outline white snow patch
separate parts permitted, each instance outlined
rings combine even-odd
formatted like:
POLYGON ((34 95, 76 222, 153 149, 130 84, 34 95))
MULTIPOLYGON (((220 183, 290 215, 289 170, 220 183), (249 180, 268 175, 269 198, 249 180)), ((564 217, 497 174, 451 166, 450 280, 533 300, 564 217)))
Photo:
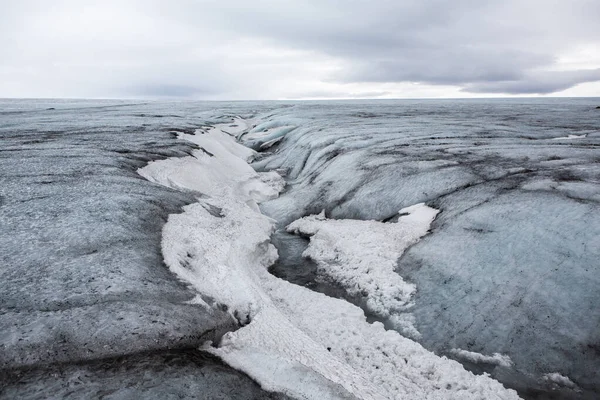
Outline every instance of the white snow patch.
POLYGON ((450 350, 450 353, 463 360, 479 364, 479 363, 495 365, 501 366, 509 368, 514 364, 508 355, 503 355, 499 353, 495 353, 491 356, 487 356, 479 353, 455 348, 455 349, 450 350))
POLYGON ((577 135, 569 134, 569 135, 565 137, 560 137, 550 139, 552 140, 568 140, 579 139, 587 137, 587 134, 577 135))
POLYGON ((428 232, 431 223, 437 214, 438 210, 421 203, 398 211, 401 216, 397 223, 384 223, 376 221, 348 220, 336 220, 324 218, 324 214, 308 216, 292 222, 287 228, 288 233, 310 235, 310 244, 302 255, 315 261, 317 265, 317 273, 323 279, 332 281, 343 287, 350 296, 364 299, 367 309, 379 317, 388 318, 405 334, 414 338, 420 337, 409 316, 399 314, 406 313, 413 304, 412 298, 416 290, 415 285, 404 281, 395 271, 398 259, 408 247, 415 243, 428 232))
MULTIPOLYGON (((281 184, 272 174, 263 178, 242 165, 246 153, 216 126, 203 135, 194 135, 192 140, 214 154, 212 158, 200 150, 191 157, 153 162, 139 172, 144 176, 165 185, 200 191, 206 195, 184 209, 184 213, 171 215, 163 229, 162 250, 166 263, 173 272, 196 288, 201 295, 195 300, 207 306, 223 305, 243 325, 239 330, 227 333, 215 348, 208 343, 204 349, 220 357, 230 365, 245 372, 260 383, 263 388, 285 393, 295 398, 312 399, 335 399, 352 397, 362 399, 517 399, 517 394, 487 376, 477 376, 467 371, 457 362, 436 356, 417 343, 393 331, 386 331, 381 323, 368 324, 362 310, 342 300, 331 298, 271 276, 267 269, 277 257, 276 250, 269 242, 274 222, 259 212, 256 203, 275 195, 281 184)), ((417 206, 408 209, 406 232, 415 235, 408 222, 420 226, 433 217, 435 210, 417 206)), ((382 248, 382 254, 390 248, 382 248)))
MULTIPOLYGON (((223 133, 222 129, 231 127, 224 123, 225 127, 212 127, 194 135, 182 134, 179 137, 197 144, 202 149, 193 151, 193 156, 155 161, 137 171, 141 175, 152 182, 159 183, 172 188, 193 190, 214 198, 225 197, 232 197, 244 202, 258 211, 257 203, 277 197, 285 184, 283 178, 273 172, 263 173, 257 173, 247 162, 254 158, 256 152, 240 144, 231 136, 223 133)), ((248 126, 236 120, 238 126, 248 126)))
POLYGON ((543 379, 548 382, 556 384, 556 385, 565 387, 570 388, 575 388, 576 384, 569 378, 557 372, 553 373, 550 373, 543 375, 542 379, 543 379))

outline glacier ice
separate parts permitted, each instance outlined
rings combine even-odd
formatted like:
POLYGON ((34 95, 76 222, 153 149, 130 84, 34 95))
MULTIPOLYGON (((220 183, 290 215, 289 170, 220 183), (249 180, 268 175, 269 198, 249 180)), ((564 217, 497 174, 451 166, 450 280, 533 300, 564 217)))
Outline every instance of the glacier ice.
MULTIPOLYGON (((507 354, 514 363, 511 373, 496 367, 468 364, 475 371, 489 373, 524 392, 551 393, 553 388, 537 383, 542 375, 557 371, 570 377, 589 397, 600 391, 600 359, 597 355, 600 293, 594 289, 600 283, 599 200, 600 169, 597 153, 600 130, 596 114, 590 112, 589 99, 555 100, 428 101, 408 101, 335 104, 328 107, 315 103, 293 109, 298 127, 253 163, 257 170, 283 170, 288 185, 280 197, 261 204, 261 210, 284 226, 298 219, 324 211, 329 218, 390 221, 398 209, 422 202, 441 211, 431 227, 431 233, 406 251, 398 262, 397 273, 417 287, 411 311, 425 347, 452 357, 453 347, 484 354, 507 354)), ((276 124, 278 114, 271 112, 266 118, 276 124)), ((578 393, 559 394, 568 398, 578 393)), ((292 113, 287 108, 284 120, 292 113)))
MULTIPOLYGON (((285 398, 264 391, 246 375, 195 349, 208 339, 217 340, 224 332, 237 327, 237 322, 222 310, 205 308, 191 302, 196 293, 176 278, 164 264, 160 248, 162 227, 170 214, 181 212, 181 206, 197 201, 195 194, 174 190, 148 182, 135 172, 151 160, 190 156, 196 145, 177 139, 172 131, 183 132, 215 119, 224 120, 223 111, 216 115, 213 107, 195 103, 168 103, 103 100, 26 100, 0 99, 0 360, 0 398, 93 398, 97 397, 162 399, 172 397, 193 399, 201 394, 209 398, 285 398)), ((233 105, 231 111, 244 112, 233 105)))
MULTIPOLYGON (((158 387, 152 379, 136 383, 139 392, 152 398, 171 393, 189 397, 193 373, 204 367, 205 386, 225 394, 232 379, 239 381, 240 397, 269 397, 244 376, 208 359, 176 362, 167 348, 187 349, 212 338, 211 351, 285 391, 294 382, 280 383, 255 368, 261 361, 274 372, 283 357, 289 361, 278 376, 285 382, 285 371, 307 378, 306 387, 348 397, 372 386, 369 379, 382 382, 380 391, 413 390, 424 397, 435 397, 434 386, 451 385, 440 391, 445 397, 463 394, 456 381, 480 382, 454 363, 458 376, 445 382, 451 371, 438 364, 446 354, 474 372, 490 374, 525 397, 596 398, 599 392, 598 321, 598 211, 600 172, 597 153, 600 130, 590 99, 515 99, 505 100, 438 101, 178 103, 63 100, 0 100, 0 182, 0 255, 3 259, 0 322, 4 327, 2 385, 16 395, 43 387, 57 394, 77 381, 82 389, 122 382, 132 394, 133 376, 158 377, 158 387), (421 202, 439 211, 425 236, 404 251, 395 269, 404 282, 415 287, 409 314, 397 322, 413 324, 421 333, 420 343, 438 356, 375 323, 367 325, 362 309, 262 274, 274 257, 266 233, 283 252, 273 270, 316 290, 349 299, 344 288, 318 280, 317 263, 301 258, 310 243, 283 231, 291 222, 325 210, 328 220, 371 220, 389 226, 399 221, 398 210, 421 202), (201 236, 189 234, 194 242, 170 248, 182 254, 172 260, 189 274, 182 284, 163 264, 159 248, 160 230, 171 213, 174 235, 181 234, 193 215, 198 221, 188 229, 212 229, 227 238, 219 223, 230 221, 237 234, 258 246, 245 258, 219 256, 214 249, 227 253, 232 244, 197 246, 201 236), (229 269, 234 263, 248 270, 254 281, 238 274, 236 278, 261 289, 243 296, 233 290, 218 290, 219 274, 203 282, 202 294, 190 283, 200 271, 213 272, 197 261, 208 255, 229 269), (316 342, 319 356, 310 356, 311 367, 293 362, 306 356, 296 343, 273 359, 262 347, 276 348, 285 331, 271 322, 289 320, 301 333, 306 350, 316 342), (381 343, 397 344, 382 351, 423 365, 394 363, 408 379, 388 388, 385 371, 377 371, 388 359, 370 351, 381 343), (331 331, 287 316, 300 310, 330 324, 334 308, 347 314, 332 325, 359 326, 358 330, 331 331), (154 160, 163 159, 173 167, 155 180, 178 189, 174 190, 141 179, 134 171, 154 160), (495 353, 509 356, 512 367, 461 360, 452 349, 493 358, 495 353), (344 361, 335 382, 311 372, 330 362, 330 356, 344 361), (374 371, 354 387, 342 386, 352 370, 374 371), (257 331, 273 328, 275 342, 264 343, 249 333, 254 323, 257 331), (239 208, 246 214, 244 229, 232 222, 239 208), (130 376, 117 366, 123 356, 132 367, 130 376), (226 182, 229 189, 210 185, 211 179, 226 182), (60 371, 52 385, 44 376, 60 371), (240 203, 216 201, 222 194, 240 203), (260 152, 237 146, 236 138, 260 152), (353 351, 337 344, 354 343, 353 351), (202 144, 201 135, 215 140, 202 144), (256 304, 273 304, 266 311, 256 304), (244 162, 251 159, 256 173, 244 162), (220 133, 209 128, 220 123, 220 133)), ((254 247, 234 242, 234 250, 249 251, 254 247)))

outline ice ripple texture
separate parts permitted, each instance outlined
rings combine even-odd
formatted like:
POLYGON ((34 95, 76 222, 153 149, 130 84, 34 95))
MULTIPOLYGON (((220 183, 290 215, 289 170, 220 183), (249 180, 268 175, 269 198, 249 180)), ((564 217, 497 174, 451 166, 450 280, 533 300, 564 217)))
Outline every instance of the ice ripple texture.
POLYGON ((600 115, 593 99, 551 99, 543 100, 423 101, 324 104, 308 103, 273 114, 246 136, 251 145, 264 151, 264 157, 253 164, 259 170, 278 170, 286 176, 288 188, 279 198, 262 204, 262 211, 286 225, 299 218, 324 211, 327 216, 338 219, 384 220, 392 218, 399 209, 422 202, 441 211, 432 226, 432 233, 407 250, 397 265, 397 273, 417 287, 412 310, 425 347, 453 357, 452 348, 489 355, 504 354, 514 362, 512 369, 495 363, 471 365, 474 370, 487 372, 520 391, 523 396, 558 395, 568 398, 594 398, 600 389, 600 316, 598 312, 600 273, 600 115), (556 373, 569 377, 578 389, 550 387, 545 376, 556 373), (270 150, 264 150, 273 139, 279 139, 270 150), (282 140, 278 126, 286 131, 282 140))
MULTIPOLYGON (((225 312, 191 303, 196 293, 184 285, 165 267, 160 249, 161 230, 169 214, 181 212, 181 207, 195 201, 195 196, 151 183, 136 174, 137 169, 156 159, 189 156, 196 146, 173 137, 172 131, 188 131, 215 118, 214 107, 199 103, 169 103, 102 100, 26 100, 0 99, 0 399, 76 398, 211 399, 286 398, 265 391, 245 375, 196 349, 208 339, 215 340, 227 331, 237 327, 237 322, 225 312)), ((218 115, 245 111, 223 103, 218 115)))

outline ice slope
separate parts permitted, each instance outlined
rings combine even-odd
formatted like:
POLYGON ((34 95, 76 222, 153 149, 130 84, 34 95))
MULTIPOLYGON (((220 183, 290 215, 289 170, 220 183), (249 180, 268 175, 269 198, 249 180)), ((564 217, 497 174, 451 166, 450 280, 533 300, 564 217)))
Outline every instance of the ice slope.
POLYGON ((495 398, 509 399, 517 398, 516 394, 485 375, 477 376, 465 370, 457 362, 436 356, 415 342, 403 337, 395 331, 386 331, 381 323, 368 324, 362 310, 342 300, 331 298, 269 275, 267 268, 277 257, 276 251, 269 241, 275 222, 257 211, 255 203, 274 196, 274 189, 282 186, 266 183, 236 160, 240 154, 249 156, 234 146, 232 137, 222 133, 223 125, 186 137, 213 154, 214 160, 206 152, 199 150, 182 165, 171 160, 153 162, 139 171, 145 177, 168 186, 198 191, 198 203, 184 207, 184 213, 171 215, 163 230, 162 248, 165 261, 169 268, 198 291, 197 302, 206 306, 225 310, 238 320, 241 327, 223 336, 220 342, 206 345, 204 349, 218 356, 230 365, 245 372, 259 382, 263 388, 284 393, 296 398, 324 399, 335 398, 386 399, 393 398, 438 398, 442 399, 495 398), (213 169, 225 164, 231 167, 224 171, 231 176, 207 183, 206 177, 218 177, 213 169), (209 149, 229 150, 212 153, 209 149), (250 181, 254 190, 246 190, 250 181))
MULTIPOLYGON (((263 153, 253 164, 259 171, 278 170, 287 178, 286 191, 278 198, 261 204, 261 210, 284 226, 301 217, 324 211, 330 219, 388 220, 404 207, 423 202, 440 210, 429 235, 409 248, 398 262, 397 273, 417 287, 412 312, 424 346, 441 354, 456 357, 450 350, 456 348, 488 355, 499 353, 509 356, 514 364, 511 368, 465 362, 473 371, 485 371, 522 392, 523 396, 558 396, 562 398, 596 398, 600 392, 599 332, 600 276, 600 166, 599 161, 600 122, 594 99, 543 99, 533 100, 347 102, 333 105, 312 103, 268 114, 269 127, 288 126, 292 120, 301 121, 276 146, 263 153), (575 391, 557 393, 543 376, 559 371, 579 386, 575 391), (577 136, 577 140, 553 140, 577 136)), ((284 276, 299 276, 306 282, 305 274, 291 273, 284 276)), ((296 269, 302 262, 291 262, 296 269)))
MULTIPOLYGON (((78 398, 213 399, 282 398, 263 391, 251 379, 214 358, 203 356, 195 349, 208 339, 215 340, 238 324, 224 311, 191 304, 196 292, 180 282, 164 264, 160 248, 162 227, 169 214, 181 212, 181 207, 195 201, 195 196, 148 182, 135 172, 151 160, 188 156, 196 145, 176 139, 171 131, 184 131, 216 118, 213 105, 193 103, 145 103, 126 101, 46 100, 0 100, 0 399, 78 398)), ((243 108, 221 104, 219 114, 244 112, 243 108)))

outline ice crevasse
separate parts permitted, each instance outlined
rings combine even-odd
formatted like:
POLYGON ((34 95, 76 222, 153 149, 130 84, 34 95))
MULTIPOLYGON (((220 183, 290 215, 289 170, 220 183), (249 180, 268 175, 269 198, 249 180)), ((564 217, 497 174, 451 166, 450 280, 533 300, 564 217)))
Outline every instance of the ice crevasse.
MULTIPOLYGON (((206 306, 226 309, 239 322, 240 328, 224 335, 219 343, 206 343, 204 349, 255 379, 265 390, 281 392, 298 399, 517 399, 517 394, 486 375, 474 375, 457 362, 431 353, 416 342, 384 327, 381 323, 367 323, 363 310, 343 300, 329 297, 275 277, 266 270, 277 259, 277 251, 269 241, 275 222, 259 212, 258 203, 277 197, 285 183, 275 172, 257 173, 248 163, 255 155, 254 151, 238 143, 235 137, 250 128, 252 121, 237 119, 232 122, 199 129, 195 135, 181 134, 181 138, 195 143, 201 148, 188 157, 154 161, 138 171, 145 179, 174 188, 198 192, 198 202, 185 207, 183 213, 170 215, 163 229, 162 250, 165 261, 170 270, 197 290, 196 301, 206 306)), ((377 275, 389 276, 389 265, 384 263, 382 271, 371 263, 375 279, 359 283, 352 273, 360 274, 366 266, 355 252, 345 251, 346 247, 338 243, 338 253, 346 258, 344 262, 355 263, 356 269, 338 268, 331 276, 365 286, 369 291, 374 309, 388 298, 399 299, 398 309, 410 304, 411 285, 401 281, 402 293, 370 289, 374 284, 377 289, 377 275)), ((359 225, 312 216, 292 223, 289 228, 315 237, 312 252, 325 252, 325 247, 318 247, 318 240, 327 242, 327 232, 341 224, 351 238, 354 229, 369 230, 375 236, 385 234, 381 222, 361 221, 359 225)), ((394 233, 405 238, 406 247, 425 234, 436 211, 419 204, 404 210, 394 233)), ((377 249, 366 246, 366 258, 377 252, 396 258, 404 249, 377 249)))

